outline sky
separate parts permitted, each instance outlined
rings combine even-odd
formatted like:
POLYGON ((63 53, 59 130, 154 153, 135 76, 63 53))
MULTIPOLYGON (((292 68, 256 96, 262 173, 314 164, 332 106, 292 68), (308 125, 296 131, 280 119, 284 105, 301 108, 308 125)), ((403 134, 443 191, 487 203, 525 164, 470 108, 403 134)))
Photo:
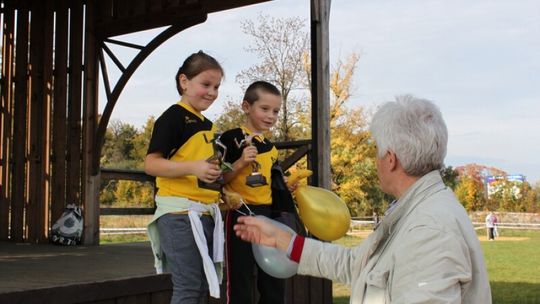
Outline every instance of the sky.
MULTIPOLYGON (((393 100, 396 95, 410 94, 431 100, 438 105, 447 124, 449 135, 448 149, 445 165, 454 167, 472 163, 500 168, 510 174, 523 174, 530 183, 540 182, 540 41, 540 1, 534 0, 509 1, 505 0, 411 0, 403 1, 333 0, 331 4, 330 23, 330 65, 354 52, 360 54, 349 105, 374 109, 383 102, 393 100)), ((177 69, 189 54, 202 50, 215 57, 226 70, 218 100, 204 114, 211 119, 217 118, 223 109, 223 102, 232 98, 240 100, 243 93, 235 78, 240 71, 258 63, 258 59, 246 50, 252 40, 241 31, 240 24, 246 19, 255 20, 260 13, 274 17, 298 17, 306 20, 306 31, 309 31, 309 0, 275 0, 264 3, 211 14, 206 22, 183 31, 167 41, 150 55, 128 82, 116 105, 111 118, 142 128, 150 115, 157 117, 179 98, 173 80, 177 69)), ((126 35, 118 38, 143 45, 163 29, 159 29, 126 35)), ((111 46, 125 66, 136 52, 122 47, 111 46)), ((103 90, 100 94, 100 112, 104 108, 106 101, 103 90)), ((109 72, 113 79, 119 74, 110 63, 109 72)))

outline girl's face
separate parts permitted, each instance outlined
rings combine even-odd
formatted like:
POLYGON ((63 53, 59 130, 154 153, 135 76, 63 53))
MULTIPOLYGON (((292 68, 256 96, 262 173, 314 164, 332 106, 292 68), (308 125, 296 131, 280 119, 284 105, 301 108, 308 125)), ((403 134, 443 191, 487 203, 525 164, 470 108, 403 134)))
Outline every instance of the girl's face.
POLYGON ((245 101, 242 103, 242 107, 247 116, 246 126, 253 132, 260 133, 267 131, 274 126, 278 118, 278 115, 282 104, 281 96, 263 92, 259 92, 259 99, 252 104, 245 101))
POLYGON ((221 83, 222 75, 220 70, 212 69, 201 72, 191 79, 189 79, 183 74, 180 75, 180 82, 182 89, 182 102, 183 102, 191 106, 195 111, 201 112, 207 109, 218 97, 218 90, 221 83))

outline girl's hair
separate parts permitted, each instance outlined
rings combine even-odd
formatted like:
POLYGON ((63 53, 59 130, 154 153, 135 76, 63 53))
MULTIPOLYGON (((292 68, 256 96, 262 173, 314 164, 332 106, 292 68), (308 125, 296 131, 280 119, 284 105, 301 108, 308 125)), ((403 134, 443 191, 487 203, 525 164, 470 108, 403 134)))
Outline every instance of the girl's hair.
POLYGON ((243 100, 250 104, 251 105, 261 97, 259 96, 260 92, 262 92, 272 94, 277 96, 281 96, 281 94, 278 88, 272 84, 268 82, 264 81, 256 81, 251 84, 246 90, 243 100))
POLYGON ((187 79, 191 79, 201 73, 207 70, 219 70, 223 76, 224 74, 223 69, 219 63, 216 59, 200 50, 199 52, 191 54, 190 56, 186 58, 181 67, 179 68, 175 78, 177 89, 181 96, 183 92, 181 87, 179 78, 181 74, 185 75, 187 79))
POLYGON ((378 157, 383 157, 388 150, 393 151, 401 163, 406 173, 412 176, 422 176, 433 170, 441 169, 446 155, 448 134, 446 125, 437 106, 428 100, 416 98, 409 95, 397 97, 395 102, 388 102, 382 105, 373 117, 370 128, 371 133, 377 144, 378 157))

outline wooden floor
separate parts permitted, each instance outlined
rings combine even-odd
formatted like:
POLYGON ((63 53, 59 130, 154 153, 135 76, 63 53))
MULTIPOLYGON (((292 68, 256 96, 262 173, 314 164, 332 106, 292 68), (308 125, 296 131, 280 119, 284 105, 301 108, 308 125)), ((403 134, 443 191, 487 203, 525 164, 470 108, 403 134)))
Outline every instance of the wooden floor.
MULTIPOLYGON (((116 304, 120 303, 155 304, 169 304, 172 288, 169 274, 156 275, 153 266, 154 262, 149 242, 101 245, 97 246, 65 246, 18 244, 7 242, 0 242, 0 304, 27 304, 40 303, 69 304, 73 303, 116 304)), ((325 304, 332 303, 332 286, 330 281, 304 276, 295 276, 287 280, 286 287, 285 303, 293 304, 325 304)), ((223 295, 220 299, 209 298, 208 304, 221 304, 227 302, 223 295)), ((221 289, 222 295, 226 294, 222 283, 221 289)))
POLYGON ((96 246, 67 246, 19 244, 4 242, 0 242, 0 303, 73 303, 107 301, 122 298, 132 298, 136 302, 142 302, 135 298, 147 298, 147 303, 159 303, 158 299, 167 299, 170 295, 170 277, 166 275, 155 275, 152 252, 148 242, 104 245, 96 246))

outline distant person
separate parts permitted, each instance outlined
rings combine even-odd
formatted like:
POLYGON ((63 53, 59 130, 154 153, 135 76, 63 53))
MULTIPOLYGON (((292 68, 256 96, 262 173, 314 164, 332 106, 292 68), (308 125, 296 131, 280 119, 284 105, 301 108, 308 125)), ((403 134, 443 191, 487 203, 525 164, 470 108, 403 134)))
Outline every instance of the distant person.
POLYGON ((220 198, 220 187, 211 187, 221 175, 219 163, 216 157, 214 141, 216 129, 213 123, 202 114, 216 100, 223 75, 223 68, 214 58, 200 51, 189 56, 178 70, 175 78, 177 89, 181 97, 180 101, 170 107, 156 120, 145 161, 145 173, 156 177, 157 192, 155 198, 157 207, 154 218, 147 228, 154 252, 156 272, 169 271, 172 275, 173 291, 171 303, 194 304, 206 301, 209 290, 212 297, 219 297, 219 285, 221 281, 221 268, 223 260, 223 245, 224 239, 223 224, 217 204, 220 198))
POLYGON ((369 237, 357 247, 349 248, 291 234, 264 220, 253 217, 239 217, 235 232, 244 240, 277 248, 288 253, 291 260, 299 262, 298 274, 327 278, 351 285, 351 303, 491 303, 491 292, 481 248, 473 226, 466 212, 450 189, 445 186, 440 173, 447 148, 447 129, 439 109, 429 101, 408 96, 402 96, 381 106, 372 119, 370 130, 377 145, 377 172, 382 190, 397 199, 369 237))
POLYGON ((284 296, 285 280, 271 277, 257 266, 252 250, 252 245, 235 236, 233 228, 239 216, 252 212, 257 215, 272 216, 272 206, 271 171, 278 158, 278 151, 272 142, 264 135, 274 126, 277 121, 282 102, 281 92, 273 84, 263 81, 256 81, 247 87, 241 106, 246 116, 243 126, 226 131, 221 135, 220 140, 228 148, 225 160, 233 165, 234 170, 224 174, 225 188, 242 196, 247 205, 235 210, 229 210, 226 217, 227 277, 227 289, 228 303, 235 304, 249 304, 254 303, 253 294, 253 286, 257 289, 260 296, 259 303, 279 304, 284 302, 284 296), (253 283, 254 269, 258 269, 257 278, 253 283))
POLYGON ((496 230, 497 218, 494 213, 490 211, 486 217, 485 219, 485 223, 488 235, 488 237, 489 241, 493 241, 495 239, 496 235, 496 230))

